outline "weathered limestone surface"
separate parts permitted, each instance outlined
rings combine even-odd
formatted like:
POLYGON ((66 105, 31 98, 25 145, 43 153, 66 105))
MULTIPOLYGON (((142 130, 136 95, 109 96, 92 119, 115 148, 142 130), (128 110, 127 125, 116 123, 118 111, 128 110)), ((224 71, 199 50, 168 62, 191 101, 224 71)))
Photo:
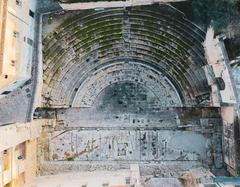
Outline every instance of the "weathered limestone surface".
POLYGON ((176 2, 187 1, 185 0, 134 0, 120 1, 116 1, 108 2, 103 0, 101 1, 95 2, 77 3, 62 3, 60 4, 63 9, 70 10, 90 9, 100 8, 104 8, 121 7, 135 6, 144 5, 150 5, 156 3, 163 3, 176 2))
POLYGON ((42 117, 56 118, 54 123, 49 122, 44 128, 41 141, 40 154, 42 172, 48 172, 67 171, 71 169, 77 170, 81 167, 87 169, 87 167, 82 167, 82 164, 93 163, 103 164, 110 163, 117 166, 122 163, 128 164, 133 163, 150 163, 179 162, 194 162, 204 164, 214 168, 219 169, 223 167, 223 162, 221 148, 221 139, 222 133, 221 124, 221 120, 217 109, 185 109, 185 111, 180 108, 172 108, 167 111, 163 110, 159 112, 146 111, 139 113, 131 113, 128 107, 123 111, 114 110, 110 110, 99 112, 95 109, 83 108, 72 108, 68 109, 58 109, 54 111, 50 111, 48 115, 42 117), (190 115, 194 114, 195 118, 190 115))
POLYGON ((45 17, 43 21, 45 27, 43 37, 43 108, 36 111, 34 118, 49 118, 49 124, 44 124, 39 155, 41 173, 55 173, 62 171, 96 170, 102 168, 106 169, 127 168, 131 163, 148 164, 154 168, 146 170, 152 175, 159 169, 163 175, 164 167, 160 169, 156 167, 171 163, 175 166, 168 170, 166 176, 171 176, 170 170, 175 167, 177 171, 187 169, 192 166, 203 165, 214 170, 223 169, 222 146, 222 124, 219 108, 209 108, 211 100, 211 91, 203 68, 207 63, 202 44, 205 38, 205 32, 186 19, 182 13, 167 5, 77 11, 73 13, 62 13, 62 17, 67 20, 63 22, 59 20, 60 15, 50 15, 45 17))

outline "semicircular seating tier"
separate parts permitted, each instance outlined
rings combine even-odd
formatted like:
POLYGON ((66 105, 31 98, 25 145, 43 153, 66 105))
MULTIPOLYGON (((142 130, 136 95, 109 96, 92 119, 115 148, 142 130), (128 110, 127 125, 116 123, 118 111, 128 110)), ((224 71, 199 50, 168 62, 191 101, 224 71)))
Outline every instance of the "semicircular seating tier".
POLYGON ((92 107, 97 97, 106 87, 119 81, 126 81, 144 85, 153 91, 154 94, 159 93, 158 97, 167 101, 162 103, 163 106, 191 106, 199 104, 202 100, 210 95, 210 91, 204 71, 202 67, 206 65, 206 61, 202 44, 205 38, 205 32, 186 19, 183 14, 168 5, 147 6, 124 8, 105 9, 100 11, 90 10, 80 12, 79 14, 67 19, 58 27, 44 38, 43 43, 43 69, 44 73, 43 78, 44 83, 43 90, 44 106, 60 107, 64 106, 83 107, 92 107))

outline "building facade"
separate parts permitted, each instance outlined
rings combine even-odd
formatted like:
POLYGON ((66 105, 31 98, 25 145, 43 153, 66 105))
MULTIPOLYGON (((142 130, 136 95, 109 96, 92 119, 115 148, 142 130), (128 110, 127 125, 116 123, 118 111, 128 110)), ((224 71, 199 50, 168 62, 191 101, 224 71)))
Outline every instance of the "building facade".
POLYGON ((9 0, 2 0, 0 3, 0 25, 1 23, 0 32, 0 70, 0 97, 5 95, 24 84, 31 76, 32 53, 33 49, 34 25, 34 20, 36 4, 36 1, 9 0))

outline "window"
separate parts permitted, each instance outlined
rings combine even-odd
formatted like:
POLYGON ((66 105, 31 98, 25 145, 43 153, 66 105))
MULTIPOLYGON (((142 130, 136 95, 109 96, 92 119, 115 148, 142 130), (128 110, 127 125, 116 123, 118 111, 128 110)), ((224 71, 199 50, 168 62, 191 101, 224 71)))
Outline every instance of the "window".
POLYGON ((12 92, 10 91, 5 91, 1 94, 3 95, 7 95, 12 92))
POLYGON ((16 5, 20 6, 21 8, 22 4, 22 0, 16 0, 16 5))
POLYGON ((24 160, 26 156, 26 143, 24 142, 16 146, 15 151, 16 156, 16 160, 24 160))
POLYGON ((16 61, 14 60, 11 61, 11 66, 15 66, 16 61))
POLYGON ((13 33, 13 37, 16 38, 20 37, 19 36, 19 32, 15 31, 13 33))
POLYGON ((27 42, 31 47, 33 44, 33 40, 29 38, 27 38, 27 42))
POLYGON ((106 182, 101 185, 103 186, 109 186, 109 184, 110 183, 106 182))
POLYGON ((34 17, 34 12, 31 10, 29 10, 29 14, 33 19, 34 17))
POLYGON ((10 167, 10 154, 9 150, 4 150, 3 155, 3 171, 8 170, 10 167))
POLYGON ((132 178, 128 177, 124 180, 126 180, 126 184, 130 184, 131 183, 131 179, 132 178))

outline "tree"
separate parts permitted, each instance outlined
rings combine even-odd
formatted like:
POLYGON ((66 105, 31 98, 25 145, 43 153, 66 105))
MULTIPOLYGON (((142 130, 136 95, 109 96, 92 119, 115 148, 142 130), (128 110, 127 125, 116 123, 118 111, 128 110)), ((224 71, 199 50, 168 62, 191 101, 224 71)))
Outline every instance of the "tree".
POLYGON ((224 29, 230 24, 236 21, 240 22, 239 21, 240 17, 240 14, 237 8, 240 4, 240 0, 192 0, 192 5, 194 17, 196 21, 202 23, 207 27, 211 24, 213 24, 215 31, 220 32, 224 29))

